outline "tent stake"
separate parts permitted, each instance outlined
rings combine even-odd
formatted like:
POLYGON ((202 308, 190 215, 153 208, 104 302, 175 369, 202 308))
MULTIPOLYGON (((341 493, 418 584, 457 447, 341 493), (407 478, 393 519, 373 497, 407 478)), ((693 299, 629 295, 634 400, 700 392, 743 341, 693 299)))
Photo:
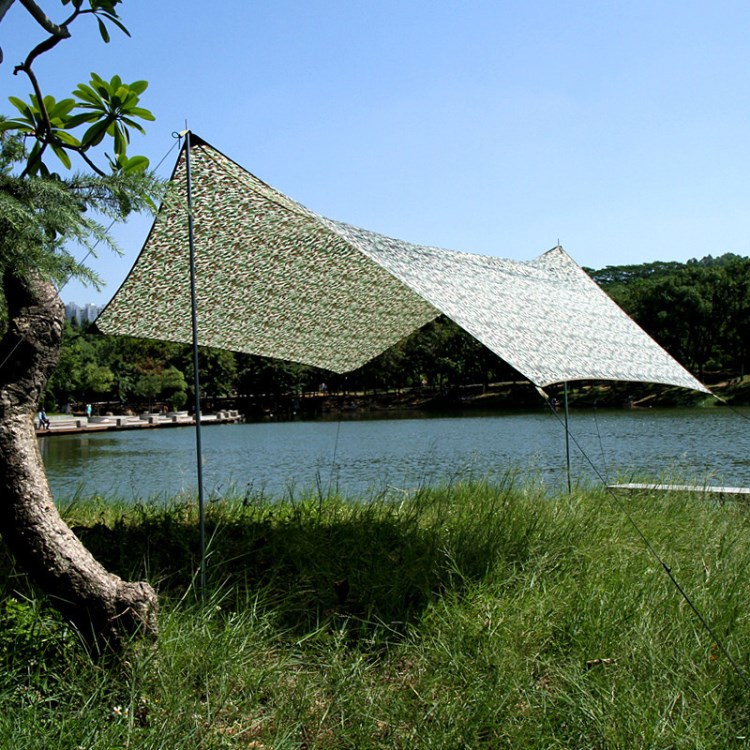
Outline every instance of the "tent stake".
POLYGON ((570 453, 569 415, 568 392, 568 382, 564 381, 564 415, 565 437, 566 459, 567 479, 568 495, 572 494, 571 476, 570 453))
POLYGON ((197 474, 199 509, 200 551, 200 584, 201 596, 204 603, 206 598, 206 554, 205 509, 202 458, 201 419, 201 410, 200 405, 201 397, 199 371, 198 334, 195 255, 190 153, 191 133, 186 128, 186 174, 190 271, 191 304, 195 401, 194 408, 197 464, 197 474))

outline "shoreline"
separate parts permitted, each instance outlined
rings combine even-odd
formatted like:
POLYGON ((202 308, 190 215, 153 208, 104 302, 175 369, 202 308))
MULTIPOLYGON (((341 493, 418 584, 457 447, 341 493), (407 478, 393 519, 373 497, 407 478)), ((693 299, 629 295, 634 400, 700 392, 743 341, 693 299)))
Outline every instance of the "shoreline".
MULTIPOLYGON (((195 419, 186 412, 171 412, 166 414, 158 413, 147 413, 136 416, 130 415, 115 415, 97 416, 89 418, 85 416, 62 416, 54 415, 50 417, 50 427, 46 429, 35 428, 38 439, 59 435, 83 434, 99 432, 195 426, 195 419)), ((244 421, 244 416, 234 409, 201 415, 201 425, 229 424, 244 421)))
MULTIPOLYGON (((298 419, 320 419, 407 410, 424 412, 451 411, 506 411, 548 409, 547 405, 533 386, 526 381, 459 386, 450 388, 409 388, 364 392, 351 391, 342 393, 262 394, 212 400, 215 412, 201 415, 201 425, 236 423, 247 421, 294 421, 298 419)), ((744 406, 750 404, 750 376, 737 381, 720 380, 708 386, 719 400, 705 394, 677 388, 631 383, 571 383, 569 402, 571 409, 590 408, 638 409, 663 408, 699 408, 709 406, 744 406)), ((57 435, 195 425, 195 420, 185 411, 173 412, 148 412, 138 415, 108 414, 89 418, 84 415, 52 415, 50 430, 35 430, 38 437, 57 435)), ((556 385, 546 389, 549 396, 562 401, 562 386, 556 385)))

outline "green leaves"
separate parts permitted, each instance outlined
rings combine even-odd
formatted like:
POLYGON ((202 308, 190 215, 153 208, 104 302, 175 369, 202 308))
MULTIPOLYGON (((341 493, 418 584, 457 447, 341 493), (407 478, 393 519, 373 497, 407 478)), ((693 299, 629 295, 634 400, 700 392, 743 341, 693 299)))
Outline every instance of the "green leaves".
POLYGON ((52 174, 45 160, 52 152, 67 170, 73 167, 71 155, 77 153, 89 168, 102 176, 106 173, 95 164, 92 151, 106 142, 112 144, 115 156, 104 155, 113 170, 143 171, 148 165, 143 156, 134 160, 127 157, 131 129, 144 133, 141 122, 155 119, 150 111, 139 106, 139 98, 149 84, 141 80, 128 84, 116 75, 109 82, 92 72, 89 84, 80 84, 71 97, 57 102, 52 96, 44 96, 33 67, 37 58, 55 47, 61 40, 71 38, 70 27, 78 18, 88 15, 95 17, 100 35, 106 44, 110 41, 109 25, 113 25, 128 36, 129 32, 119 19, 118 10, 121 0, 61 0, 62 6, 72 6, 72 11, 61 24, 55 23, 43 13, 36 3, 24 4, 38 24, 52 36, 33 48, 25 60, 14 69, 14 73, 22 72, 28 77, 33 89, 28 102, 12 96, 10 101, 20 115, 12 118, 0 118, 0 133, 15 133, 34 140, 29 149, 23 176, 52 174), (82 135, 70 132, 86 126, 82 135))
MULTIPOLYGON (((94 255, 103 248, 119 251, 104 224, 110 220, 122 220, 135 211, 151 211, 163 192, 162 183, 148 171, 128 172, 121 170, 109 176, 79 175, 63 178, 40 175, 21 177, 6 169, 4 155, 9 141, 20 136, 13 136, 8 139, 0 139, 0 275, 8 270, 19 276, 37 272, 61 285, 72 276, 98 287, 101 280, 75 258, 83 247, 94 255)), ((15 149, 8 153, 8 159, 16 159, 15 149)))
POLYGON ((29 103, 13 96, 8 99, 19 113, 17 117, 0 121, 0 131, 14 131, 37 140, 31 149, 27 171, 32 174, 49 172, 42 158, 48 146, 67 170, 72 167, 71 153, 85 154, 108 140, 113 146, 114 156, 107 159, 112 170, 141 171, 148 168, 149 160, 142 156, 127 157, 131 131, 146 132, 140 122, 156 119, 150 111, 140 106, 140 96, 149 85, 144 79, 126 84, 117 74, 109 81, 92 72, 89 84, 79 84, 72 97, 57 101, 51 96, 47 96, 40 102, 36 95, 31 95, 29 103), (85 126, 86 130, 80 136, 71 132, 85 126))
POLYGON ((3 121, 0 125, 0 131, 16 130, 26 135, 36 135, 48 128, 56 137, 70 144, 79 143, 72 135, 63 132, 70 112, 76 105, 76 101, 71 98, 62 100, 58 102, 51 96, 46 96, 41 104, 36 96, 32 94, 29 104, 16 97, 9 97, 9 100, 20 113, 20 117, 3 121))
MULTIPOLYGON (((110 39, 109 32, 103 19, 105 19, 116 26, 129 37, 130 33, 120 20, 117 14, 116 7, 122 0, 89 0, 88 7, 80 12, 95 15, 97 20, 99 32, 101 37, 105 43, 109 43, 110 39)), ((63 5, 68 5, 72 3, 75 8, 81 9, 83 5, 83 0, 61 0, 63 5)))
MULTIPOLYGON (((132 130, 143 133, 142 122, 154 120, 152 113, 140 105, 140 98, 149 85, 143 80, 126 83, 118 75, 108 80, 94 73, 88 82, 80 84, 72 94, 59 100, 45 93, 33 67, 39 56, 52 50, 59 41, 70 38, 69 26, 78 18, 94 15, 105 43, 113 25, 127 33, 116 15, 121 0, 61 0, 62 6, 71 6, 61 26, 44 17, 33 16, 51 38, 36 46, 14 72, 25 74, 33 90, 28 98, 10 97, 13 115, 0 118, 0 275, 8 271, 19 276, 35 273, 61 284, 72 277, 98 286, 99 278, 73 255, 72 249, 83 247, 92 253, 99 244, 117 251, 117 247, 101 220, 122 220, 135 211, 155 211, 165 187, 150 170, 147 157, 127 155, 132 130), (51 166, 58 164, 71 171, 77 165, 85 168, 65 177, 51 172, 51 166)), ((0 298, 0 318, 4 302, 0 298)))
POLYGON ((132 157, 121 157, 118 161, 118 168, 127 173, 135 173, 145 171, 149 165, 149 160, 143 156, 136 156, 132 157))
POLYGON ((130 138, 129 130, 134 129, 141 133, 145 132, 138 120, 154 121, 152 113, 138 105, 140 95, 148 86, 147 81, 137 81, 130 84, 123 83, 120 77, 116 75, 108 82, 92 72, 90 85, 80 84, 74 92, 78 100, 76 107, 88 111, 71 118, 69 126, 74 127, 88 123, 92 123, 81 139, 81 145, 85 148, 96 146, 108 135, 113 139, 115 155, 119 157, 125 157, 130 138))

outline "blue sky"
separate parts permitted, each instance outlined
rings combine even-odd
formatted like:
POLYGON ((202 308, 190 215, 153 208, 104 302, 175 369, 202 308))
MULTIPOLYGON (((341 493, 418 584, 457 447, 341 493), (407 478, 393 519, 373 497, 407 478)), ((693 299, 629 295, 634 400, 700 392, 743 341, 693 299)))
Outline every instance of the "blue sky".
MULTIPOLYGON (((45 90, 61 99, 92 72, 151 82, 142 102, 158 117, 131 149, 158 163, 174 144, 172 133, 185 125, 268 183, 321 214, 414 242, 525 261, 560 242, 578 263, 591 267, 695 258, 727 252, 750 255, 748 168, 750 164, 750 4, 743 2, 608 2, 389 0, 285 0, 205 2, 126 0, 119 11, 133 38, 114 32, 111 45, 103 45, 93 23, 79 22, 72 39, 60 45, 36 67, 45 90)), ((140 251, 151 220, 137 219, 115 231, 125 254, 120 259, 106 252, 91 263, 108 284, 101 293, 72 283, 61 292, 65 301, 104 303, 113 295, 140 251)), ((17 1, 0 26, 2 96, 28 94, 29 84, 11 69, 42 36, 17 1)), ((168 176, 177 153, 173 150, 159 171, 168 176)), ((54 17, 59 3, 41 3, 54 17)))

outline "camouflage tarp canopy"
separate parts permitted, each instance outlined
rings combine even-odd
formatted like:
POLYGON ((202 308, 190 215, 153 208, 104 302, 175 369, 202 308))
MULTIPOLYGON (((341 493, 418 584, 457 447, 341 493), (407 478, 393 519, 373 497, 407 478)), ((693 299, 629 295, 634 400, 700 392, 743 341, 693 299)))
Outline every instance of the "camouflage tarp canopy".
MULTIPOLYGON (((603 380, 653 382, 706 391, 704 387, 616 306, 559 246, 526 263, 411 244, 319 216, 267 185, 196 136, 191 134, 191 167, 199 344, 289 360, 340 372, 356 369, 442 312, 539 387, 564 381, 603 380)), ((131 273, 96 322, 101 332, 188 343, 192 341, 187 207, 185 197, 162 207, 131 273)), ((181 150, 172 178, 186 197, 186 149, 181 150)))

